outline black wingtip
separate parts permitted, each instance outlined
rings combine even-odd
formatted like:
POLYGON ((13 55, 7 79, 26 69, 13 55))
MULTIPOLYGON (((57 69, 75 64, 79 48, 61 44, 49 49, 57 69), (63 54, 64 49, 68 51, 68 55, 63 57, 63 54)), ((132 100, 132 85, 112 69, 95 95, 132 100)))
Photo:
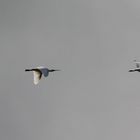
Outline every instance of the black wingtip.
POLYGON ((49 70, 49 72, 62 71, 57 69, 56 69, 53 69, 49 70))
POLYGON ((127 72, 134 72, 136 70, 130 70, 127 72))
POLYGON ((25 73, 27 71, 32 71, 29 69, 25 69, 25 73))

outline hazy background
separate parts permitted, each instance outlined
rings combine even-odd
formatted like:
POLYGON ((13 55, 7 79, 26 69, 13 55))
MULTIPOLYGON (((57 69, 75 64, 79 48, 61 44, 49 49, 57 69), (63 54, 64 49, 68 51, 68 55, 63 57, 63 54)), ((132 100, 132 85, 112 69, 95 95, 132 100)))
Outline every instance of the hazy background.
POLYGON ((44 0, 0 0, 0 63, 1 67, 0 71, 0 139, 3 140, 140 140, 140 73, 128 73, 128 70, 134 67, 133 60, 140 59, 140 1, 136 0, 44 0), (24 69, 42 65, 51 68, 61 69, 61 72, 51 73, 48 78, 42 79, 36 87, 33 83, 33 77, 32 73, 25 73, 24 69))

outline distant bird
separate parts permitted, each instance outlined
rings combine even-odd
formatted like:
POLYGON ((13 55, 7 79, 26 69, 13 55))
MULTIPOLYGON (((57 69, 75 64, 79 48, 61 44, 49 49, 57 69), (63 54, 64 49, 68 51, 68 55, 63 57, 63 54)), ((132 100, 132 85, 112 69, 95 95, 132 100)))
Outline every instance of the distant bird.
POLYGON ((56 70, 52 69, 50 70, 47 68, 40 66, 42 67, 39 67, 31 69, 25 69, 26 73, 28 71, 33 71, 33 77, 34 75, 33 81, 36 86, 38 84, 40 79, 41 79, 43 73, 44 77, 47 77, 49 74, 49 72, 59 71, 61 70, 56 70))
POLYGON ((134 71, 140 72, 140 62, 139 62, 135 60, 134 59, 134 63, 136 64, 136 69, 129 70, 129 72, 136 72, 134 71))

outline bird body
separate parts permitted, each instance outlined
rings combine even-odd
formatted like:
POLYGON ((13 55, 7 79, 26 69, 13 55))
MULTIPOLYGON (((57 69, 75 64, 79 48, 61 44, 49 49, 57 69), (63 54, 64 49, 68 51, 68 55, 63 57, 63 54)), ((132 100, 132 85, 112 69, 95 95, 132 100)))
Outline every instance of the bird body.
POLYGON ((53 69, 49 70, 49 69, 42 66, 39 67, 31 69, 25 69, 26 72, 31 71, 33 71, 33 81, 36 86, 39 82, 43 74, 44 77, 47 77, 49 74, 49 72, 59 71, 61 70, 55 70, 53 69))

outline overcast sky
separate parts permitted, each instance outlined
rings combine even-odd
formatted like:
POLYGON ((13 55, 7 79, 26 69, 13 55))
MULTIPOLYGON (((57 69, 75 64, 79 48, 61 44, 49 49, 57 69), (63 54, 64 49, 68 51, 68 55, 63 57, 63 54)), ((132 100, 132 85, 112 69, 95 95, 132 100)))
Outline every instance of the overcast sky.
POLYGON ((128 70, 135 67, 132 60, 136 59, 140 60, 140 2, 136 0, 48 0, 0 0, 0 62, 1 66, 0 81, 0 139, 3 140, 140 140, 140 73, 129 73, 128 70), (25 68, 32 68, 37 66, 45 66, 49 68, 61 69, 60 72, 51 73, 46 79, 42 79, 36 87, 33 83, 33 73, 25 73, 25 68))

